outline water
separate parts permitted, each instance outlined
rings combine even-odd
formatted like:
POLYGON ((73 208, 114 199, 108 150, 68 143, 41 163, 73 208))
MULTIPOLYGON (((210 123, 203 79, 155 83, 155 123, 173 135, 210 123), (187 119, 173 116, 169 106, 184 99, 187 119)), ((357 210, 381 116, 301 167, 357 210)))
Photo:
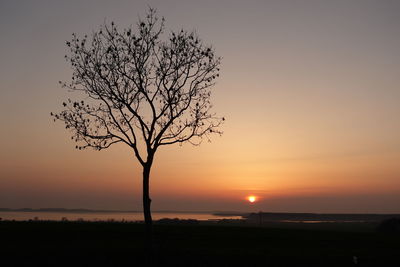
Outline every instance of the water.
MULTIPOLYGON (((15 220, 19 221, 34 220, 51 220, 56 221, 65 220, 76 221, 74 220, 97 221, 107 221, 111 220, 118 221, 144 221, 142 212, 53 212, 31 211, 18 212, 14 211, 10 211, 8 212, 0 212, 0 217, 3 220, 15 220)), ((210 213, 182 212, 153 212, 152 216, 155 221, 164 218, 168 218, 172 219, 175 218, 182 219, 209 220, 232 219, 241 219, 241 216, 230 216, 214 215, 210 213)))

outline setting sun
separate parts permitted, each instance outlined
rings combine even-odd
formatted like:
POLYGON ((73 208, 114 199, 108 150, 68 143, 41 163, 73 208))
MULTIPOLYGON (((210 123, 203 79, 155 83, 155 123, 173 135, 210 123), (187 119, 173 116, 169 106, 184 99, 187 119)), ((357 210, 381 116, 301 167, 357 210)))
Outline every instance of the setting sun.
POLYGON ((249 202, 254 203, 256 201, 256 197, 254 196, 250 196, 247 198, 249 202))

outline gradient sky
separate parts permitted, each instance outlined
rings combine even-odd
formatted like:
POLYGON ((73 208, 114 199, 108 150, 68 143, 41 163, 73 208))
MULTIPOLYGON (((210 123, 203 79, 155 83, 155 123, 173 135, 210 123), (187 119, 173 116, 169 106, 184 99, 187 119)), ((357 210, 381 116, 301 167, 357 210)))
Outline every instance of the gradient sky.
POLYGON ((182 1, 2 1, 0 5, 0 207, 20 208, 56 207, 110 209, 141 209, 141 170, 131 151, 121 144, 100 152, 90 150, 78 151, 61 123, 53 123, 48 113, 60 110, 62 101, 72 96, 58 85, 58 80, 69 81, 72 72, 63 57, 67 51, 65 44, 73 32, 88 35, 106 20, 113 20, 122 28, 136 23, 139 15, 143 16, 149 4, 166 18, 166 28, 196 30, 205 43, 210 43, 223 58, 221 75, 213 92, 214 110, 228 119, 223 127, 224 135, 198 147, 189 145, 164 147, 159 150, 152 170, 151 189, 154 210, 218 210, 316 212, 400 212, 400 1, 390 1, 182 1), (244 198, 252 193, 260 200, 250 205, 244 198))

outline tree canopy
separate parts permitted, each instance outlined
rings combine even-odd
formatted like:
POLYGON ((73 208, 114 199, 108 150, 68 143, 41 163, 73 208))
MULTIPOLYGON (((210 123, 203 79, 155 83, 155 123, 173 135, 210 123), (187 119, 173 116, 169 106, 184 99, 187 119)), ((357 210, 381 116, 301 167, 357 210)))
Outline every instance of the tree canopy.
POLYGON ((71 130, 73 139, 77 142, 76 149, 93 148, 99 150, 107 148, 116 143, 125 143, 133 149, 137 158, 142 165, 146 163, 146 156, 153 154, 159 146, 188 142, 197 145, 205 138, 209 140, 210 134, 221 134, 219 127, 224 119, 215 115, 211 110, 212 106, 210 100, 211 90, 219 74, 221 58, 216 56, 213 48, 203 43, 196 33, 182 30, 165 34, 164 18, 159 20, 154 9, 150 9, 145 18, 139 20, 136 26, 121 30, 113 23, 103 25, 89 37, 79 38, 76 34, 72 34, 72 40, 66 42, 70 53, 64 57, 70 63, 73 73, 71 83, 60 82, 62 86, 72 91, 83 92, 82 100, 76 101, 70 99, 63 103, 64 110, 53 115, 54 119, 63 121, 67 129, 71 130), (148 155, 144 155, 138 146, 142 142, 148 155))

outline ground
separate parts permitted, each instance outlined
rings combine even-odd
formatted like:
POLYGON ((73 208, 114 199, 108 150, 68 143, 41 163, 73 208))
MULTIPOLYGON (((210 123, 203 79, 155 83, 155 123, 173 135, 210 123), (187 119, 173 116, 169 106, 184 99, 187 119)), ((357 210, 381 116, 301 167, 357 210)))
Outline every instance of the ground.
POLYGON ((143 266, 147 265, 166 266, 400 266, 400 234, 378 233, 374 227, 357 224, 345 227, 338 225, 273 224, 261 227, 240 225, 218 224, 187 224, 155 225, 155 243, 151 259, 146 252, 144 243, 144 225, 136 223, 99 222, 46 222, 42 221, 20 222, 12 222, 2 221, 0 225, 0 235, 2 244, 0 266, 143 266))

